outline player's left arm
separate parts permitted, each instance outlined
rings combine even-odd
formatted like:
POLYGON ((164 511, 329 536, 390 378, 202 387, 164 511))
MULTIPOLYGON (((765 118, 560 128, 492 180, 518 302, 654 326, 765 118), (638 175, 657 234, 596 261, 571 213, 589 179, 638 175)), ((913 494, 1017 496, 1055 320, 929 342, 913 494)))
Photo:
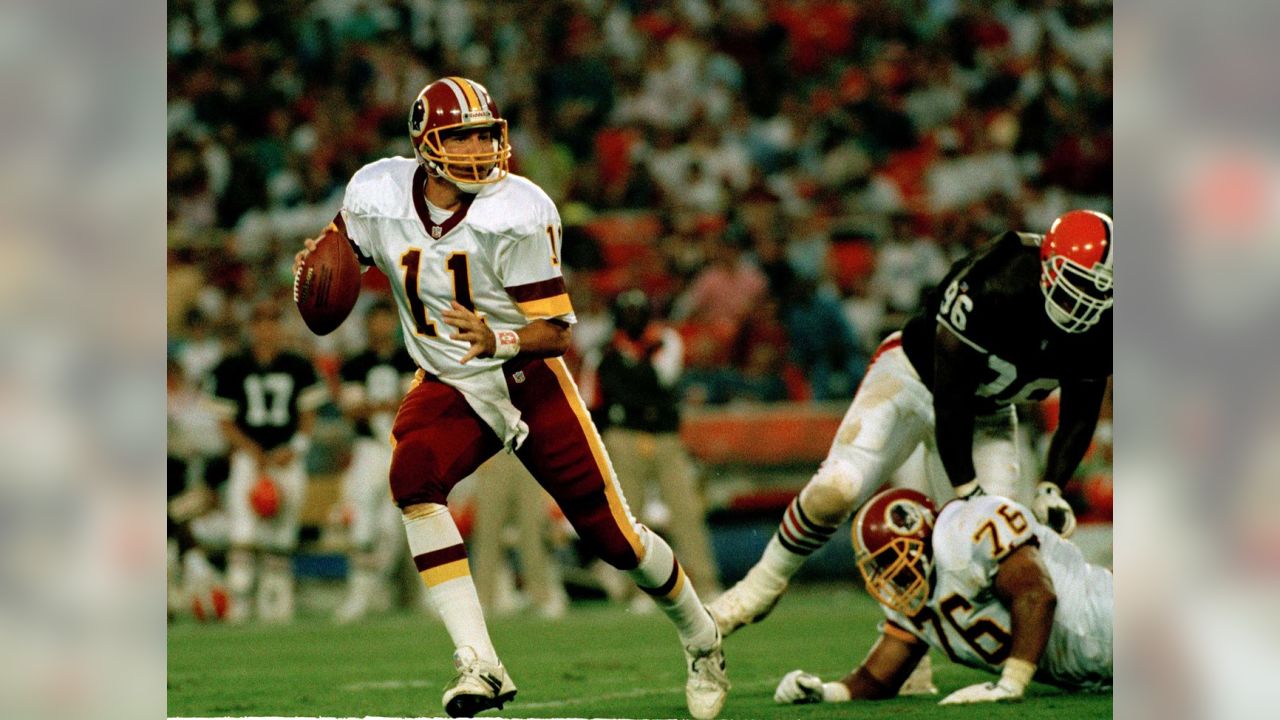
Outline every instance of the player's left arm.
POLYGON ((1037 545, 1028 542, 1012 552, 1000 563, 992 588, 995 595, 1009 610, 1011 617, 1011 648, 998 682, 977 684, 955 691, 939 704, 960 704, 1014 700, 1022 697, 1035 672, 1050 637, 1057 600, 1052 580, 1040 557, 1037 545))
POLYGON ((982 355, 963 341, 952 328, 940 322, 937 327, 935 337, 933 399, 935 415, 935 436, 939 456, 952 486, 960 497, 968 497, 978 490, 976 472, 973 462, 973 443, 975 420, 973 401, 978 385, 983 359, 982 355))
POLYGON ((1061 383, 1059 425, 1051 440, 1044 474, 1038 486, 1032 508, 1039 520, 1052 528, 1064 537, 1068 537, 1074 532, 1076 521, 1070 505, 1061 497, 1061 489, 1072 477, 1087 451, 1095 434, 1102 405, 1106 394, 1107 379, 1067 379, 1061 383))
POLYGON ((824 682, 817 675, 800 670, 793 670, 782 678, 775 692, 775 702, 786 704, 802 704, 822 702, 847 702, 853 700, 878 700, 896 697, 901 687, 928 651, 928 645, 901 628, 886 622, 880 637, 861 664, 838 681, 824 682))

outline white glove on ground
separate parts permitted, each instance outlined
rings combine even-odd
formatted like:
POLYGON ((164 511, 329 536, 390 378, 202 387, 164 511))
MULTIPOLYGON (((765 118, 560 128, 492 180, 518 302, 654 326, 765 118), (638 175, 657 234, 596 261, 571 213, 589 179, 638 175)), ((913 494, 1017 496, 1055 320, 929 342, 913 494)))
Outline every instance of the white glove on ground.
POLYGON ((1002 682, 996 683, 986 682, 965 687, 950 694, 938 704, 942 705, 965 704, 1020 700, 1023 693, 1002 682))
POLYGON ((1073 510, 1062 496, 1059 488, 1051 482, 1041 482, 1037 485, 1035 497, 1032 503, 1032 511, 1039 522, 1048 526, 1064 538, 1068 538, 1074 533, 1077 524, 1073 510))
POLYGON ((823 681, 816 675, 796 669, 786 674, 779 683, 774 695, 775 702, 782 704, 803 704, 824 702, 823 681))

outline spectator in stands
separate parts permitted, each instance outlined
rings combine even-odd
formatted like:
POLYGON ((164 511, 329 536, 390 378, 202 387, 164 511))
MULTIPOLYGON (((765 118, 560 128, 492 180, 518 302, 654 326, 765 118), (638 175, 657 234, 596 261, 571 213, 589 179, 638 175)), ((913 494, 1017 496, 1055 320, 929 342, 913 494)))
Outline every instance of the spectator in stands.
POLYGON ((759 268, 743 254, 742 238, 735 234, 725 234, 714 240, 708 252, 709 266, 696 276, 685 293, 677 299, 671 316, 675 321, 712 325, 727 329, 730 336, 735 335, 739 325, 767 287, 767 280, 759 268))
POLYGON ((797 278, 790 286, 789 294, 781 300, 782 317, 787 330, 793 359, 809 379, 814 400, 845 399, 851 397, 866 369, 867 357, 856 329, 851 326, 834 294, 825 288, 817 288, 812 280, 797 278))
POLYGON ((714 597, 721 590, 705 524, 705 512, 691 460, 679 436, 680 404, 676 389, 683 367, 684 346, 678 333, 655 318, 646 295, 637 288, 621 293, 611 306, 615 332, 609 344, 586 359, 583 371, 584 396, 598 424, 633 513, 653 527, 661 527, 680 554, 687 574, 701 597, 714 597), (666 511, 663 520, 645 516, 655 484, 666 511))

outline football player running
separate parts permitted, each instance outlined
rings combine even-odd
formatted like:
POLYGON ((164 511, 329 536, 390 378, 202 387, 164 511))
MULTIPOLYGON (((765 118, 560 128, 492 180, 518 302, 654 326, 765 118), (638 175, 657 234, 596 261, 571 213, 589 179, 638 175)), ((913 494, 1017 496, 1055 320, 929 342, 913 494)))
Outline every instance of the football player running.
POLYGON ((1038 522, 1026 508, 1007 498, 991 495, 949 502, 936 514, 932 501, 918 491, 900 488, 880 492, 860 509, 852 524, 856 563, 869 593, 880 603, 885 614, 880 637, 862 663, 839 681, 824 682, 816 675, 795 669, 782 678, 774 695, 778 703, 838 702, 892 698, 932 646, 958 663, 999 675, 999 680, 958 689, 941 700, 942 705, 1019 700, 1032 678, 1072 691, 1109 689, 1112 683, 1113 579, 1110 571, 1087 563, 1078 548, 1038 522))
POLYGON ((724 636, 765 617, 776 605, 791 578, 811 553, 823 546, 844 520, 887 481, 918 445, 924 442, 929 483, 935 498, 971 497, 984 492, 1030 502, 1036 518, 1068 538, 1075 529, 1074 513, 1059 493, 1082 459, 1093 436, 1111 371, 1113 286, 1112 220, 1102 213, 1076 209, 1056 219, 1045 236, 1016 232, 1001 233, 955 264, 926 300, 924 310, 880 345, 837 432, 825 461, 789 506, 761 558, 745 577, 708 606, 724 636), (1051 441, 1045 471, 1034 492, 1020 492, 1014 403, 1040 399, 1060 386, 1060 426, 1051 441))
MULTIPOLYGON (((443 692, 444 709, 450 716, 467 716, 504 705, 517 691, 490 639, 459 532, 445 504, 449 490, 499 450, 512 450, 555 500, 577 532, 604 560, 629 574, 674 623, 686 655, 686 699, 693 718, 712 718, 720 711, 729 688, 718 630, 665 540, 633 520, 604 447, 561 356, 567 350, 575 317, 560 268, 562 225, 555 204, 531 181, 507 171, 511 152, 506 124, 486 88, 470 79, 450 76, 427 85, 412 104, 408 130, 415 158, 385 158, 362 168, 353 176, 332 227, 347 237, 361 264, 378 267, 391 281, 409 352, 419 368, 415 383, 399 406, 392 429, 391 492, 402 513, 409 544, 432 606, 442 618, 454 644, 456 675, 443 692)), ((309 240, 297 263, 316 245, 309 240)))

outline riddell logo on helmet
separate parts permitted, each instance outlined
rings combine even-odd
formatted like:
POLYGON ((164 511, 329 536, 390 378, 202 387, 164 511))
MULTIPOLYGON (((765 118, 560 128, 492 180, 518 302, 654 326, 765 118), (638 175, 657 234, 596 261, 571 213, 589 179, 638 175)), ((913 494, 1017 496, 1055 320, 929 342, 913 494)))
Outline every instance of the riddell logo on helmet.
POLYGON ((462 114, 462 119, 464 123, 483 122, 493 121, 493 114, 486 108, 482 106, 479 110, 464 111, 462 114))

